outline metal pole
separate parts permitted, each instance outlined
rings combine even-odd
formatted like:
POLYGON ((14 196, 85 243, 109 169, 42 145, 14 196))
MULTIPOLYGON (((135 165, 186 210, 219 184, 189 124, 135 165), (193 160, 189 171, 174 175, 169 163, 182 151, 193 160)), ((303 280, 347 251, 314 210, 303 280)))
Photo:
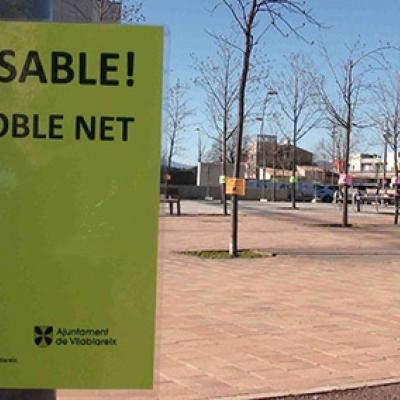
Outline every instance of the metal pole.
MULTIPOLYGON (((23 20, 40 21, 38 20, 48 21, 52 19, 52 0, 4 0, 0 2, 0 19, 5 20, 23 20)), ((24 390, 0 389, 0 400, 55 400, 56 396, 54 390, 24 390)))
POLYGON ((276 200, 276 165, 277 147, 277 137, 276 135, 274 139, 273 158, 273 186, 272 201, 275 202, 276 200))
POLYGON ((385 138, 384 156, 383 174, 383 181, 382 186, 384 190, 386 189, 386 185, 387 173, 386 174, 387 166, 387 152, 388 144, 385 138))
POLYGON ((331 185, 333 186, 335 182, 335 171, 336 153, 336 131, 334 126, 332 133, 332 157, 331 176, 331 185))
POLYGON ((202 161, 202 152, 201 135, 200 128, 197 128, 195 129, 198 135, 198 163, 201 163, 202 161))
POLYGON ((265 141, 264 126, 265 120, 266 110, 268 103, 269 97, 277 95, 278 93, 277 91, 273 89, 269 89, 266 94, 263 104, 262 114, 261 118, 257 118, 258 121, 261 121, 260 131, 260 135, 262 146, 262 185, 261 196, 260 201, 268 201, 265 197, 265 188, 266 156, 265 141))
POLYGON ((261 201, 265 201, 265 172, 266 168, 265 151, 265 144, 264 125, 264 117, 261 126, 261 130, 262 152, 262 182, 261 201))

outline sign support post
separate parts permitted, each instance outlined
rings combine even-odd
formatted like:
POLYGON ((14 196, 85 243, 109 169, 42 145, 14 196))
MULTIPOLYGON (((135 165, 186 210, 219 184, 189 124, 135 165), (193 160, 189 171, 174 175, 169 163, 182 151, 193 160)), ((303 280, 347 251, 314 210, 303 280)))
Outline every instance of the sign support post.
MULTIPOLYGON (((7 2, 0 2, 0 19, 31 20, 41 20, 45 21, 51 20, 52 15, 52 0, 37 0, 33 1, 27 0, 14 0, 11 5, 7 2)), ((0 390, 0 400, 56 400, 55 390, 0 390)))

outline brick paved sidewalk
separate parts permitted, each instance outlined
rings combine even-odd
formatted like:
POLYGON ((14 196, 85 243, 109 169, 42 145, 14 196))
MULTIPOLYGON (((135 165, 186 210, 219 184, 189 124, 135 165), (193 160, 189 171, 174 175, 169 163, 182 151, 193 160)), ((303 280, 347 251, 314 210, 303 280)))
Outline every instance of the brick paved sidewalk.
POLYGON ((264 259, 223 261, 203 260, 175 253, 180 250, 227 248, 229 218, 216 216, 161 217, 161 281, 162 303, 160 311, 160 381, 158 393, 150 396, 136 395, 129 392, 106 392, 60 391, 57 397, 62 400, 129 399, 193 400, 222 398, 250 394, 255 398, 258 393, 306 392, 319 387, 359 384, 388 379, 400 379, 400 265, 398 251, 400 243, 399 227, 391 226, 391 216, 362 215, 352 218, 355 225, 353 229, 321 228, 318 223, 335 222, 332 215, 313 213, 312 220, 300 212, 284 215, 240 216, 240 243, 242 247, 277 249, 291 249, 291 254, 264 259))

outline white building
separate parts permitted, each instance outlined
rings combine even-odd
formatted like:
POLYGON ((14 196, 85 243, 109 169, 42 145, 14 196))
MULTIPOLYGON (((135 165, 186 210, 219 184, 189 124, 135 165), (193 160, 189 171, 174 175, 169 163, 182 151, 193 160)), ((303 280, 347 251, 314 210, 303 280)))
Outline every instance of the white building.
MULTIPOLYGON (((390 172, 394 172, 395 170, 395 152, 388 152, 387 157, 387 171, 390 172)), ((398 154, 398 164, 400 168, 400 151, 398 154)))
POLYGON ((381 156, 376 154, 361 153, 355 154, 350 156, 349 163, 349 171, 351 174, 356 173, 361 173, 376 174, 382 172, 384 167, 384 163, 381 156))
MULTIPOLYGON (((219 179, 222 174, 221 168, 221 163, 207 162, 198 163, 197 178, 197 186, 205 186, 210 187, 214 186, 219 187, 220 183, 219 179)), ((228 163, 226 167, 227 169, 227 176, 233 176, 233 164, 228 163)), ((246 165, 241 162, 240 173, 241 178, 245 178, 245 171, 246 165)))

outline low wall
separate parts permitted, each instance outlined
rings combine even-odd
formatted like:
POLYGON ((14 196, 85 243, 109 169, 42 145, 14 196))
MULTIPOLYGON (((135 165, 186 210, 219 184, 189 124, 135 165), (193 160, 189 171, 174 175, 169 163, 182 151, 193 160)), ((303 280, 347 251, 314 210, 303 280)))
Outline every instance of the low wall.
MULTIPOLYGON (((221 190, 220 186, 214 186, 210 187, 200 186, 178 185, 169 185, 170 189, 171 188, 177 189, 179 194, 182 199, 204 199, 207 197, 211 197, 216 200, 221 200, 221 190)), ((264 193, 261 188, 247 188, 245 196, 240 198, 247 200, 260 200, 262 197, 272 201, 272 188, 264 189, 264 193)), ((277 187, 275 197, 277 201, 286 201, 289 199, 288 195, 288 191, 285 189, 278 189, 277 187)))

